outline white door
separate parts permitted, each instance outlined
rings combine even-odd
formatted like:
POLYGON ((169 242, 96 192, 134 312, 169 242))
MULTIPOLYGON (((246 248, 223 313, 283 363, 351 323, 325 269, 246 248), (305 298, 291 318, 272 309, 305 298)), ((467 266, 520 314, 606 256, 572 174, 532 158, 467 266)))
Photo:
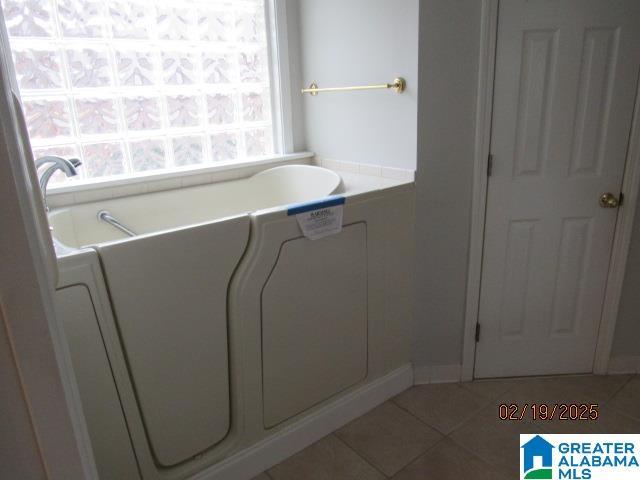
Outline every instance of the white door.
POLYGON ((617 208, 603 208, 598 201, 603 192, 611 192, 614 204, 620 193, 640 63, 640 0, 505 0, 500 2, 497 43, 491 150, 493 158, 488 187, 483 266, 479 317, 480 333, 476 353, 475 376, 479 378, 507 376, 591 372, 608 271, 617 208))

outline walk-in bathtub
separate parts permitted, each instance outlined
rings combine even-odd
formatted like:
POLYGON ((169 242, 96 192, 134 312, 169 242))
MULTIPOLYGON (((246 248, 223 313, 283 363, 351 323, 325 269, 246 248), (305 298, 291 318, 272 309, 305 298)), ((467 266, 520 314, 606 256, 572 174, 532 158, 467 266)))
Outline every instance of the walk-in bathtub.
POLYGON ((61 247, 58 313, 67 334, 99 471, 104 478, 183 479, 197 474, 199 478, 248 478, 408 386, 411 381, 409 359, 412 277, 413 183, 338 173, 306 164, 272 168, 247 179, 70 206, 53 210, 49 215, 54 237, 61 247), (318 240, 305 239, 290 206, 338 194, 345 197, 342 231, 318 240), (135 233, 132 237, 98 217, 102 210, 135 233))
POLYGON ((75 248, 126 238, 125 234, 97 217, 100 211, 105 211, 137 234, 145 234, 217 220, 227 217, 285 205, 309 201, 330 195, 340 188, 341 178, 337 173, 324 168, 307 165, 287 165, 269 169, 245 179, 161 192, 77 205, 52 211, 49 217, 55 239, 65 246, 75 248))

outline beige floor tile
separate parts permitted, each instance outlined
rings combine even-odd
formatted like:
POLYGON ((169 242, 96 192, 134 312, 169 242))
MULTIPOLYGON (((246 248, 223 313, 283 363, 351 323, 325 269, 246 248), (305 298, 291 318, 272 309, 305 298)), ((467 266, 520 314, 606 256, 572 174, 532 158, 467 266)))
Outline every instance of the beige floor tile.
POLYGON ((352 450, 333 435, 329 435, 321 440, 272 468, 267 472, 273 480, 378 480, 385 479, 383 475, 361 458, 352 450))
POLYGON ((253 478, 252 480, 271 480, 269 476, 265 473, 264 472, 259 475, 253 478))
POLYGON ((504 380, 476 380, 472 382, 466 382, 459 384, 464 388, 474 393, 479 394, 487 398, 492 400, 497 398, 501 395, 514 388, 519 380, 509 379, 504 380))
POLYGON ((614 397, 609 404, 622 413, 640 419, 640 376, 636 376, 621 389, 614 397))
POLYGON ((388 476, 392 476, 444 437, 435 430, 429 427, 413 416, 391 402, 387 402, 337 431, 336 435, 367 460, 388 476))
POLYGON ((510 421, 500 420, 497 404, 491 404, 476 415, 461 427, 452 433, 450 437, 454 442, 465 447, 485 461, 517 479, 519 469, 519 435, 527 433, 540 433, 541 426, 539 422, 533 422, 529 420, 517 421, 510 421))
POLYGON ((417 386, 410 389, 395 397, 394 402, 436 429, 445 434, 449 433, 470 418, 489 402, 484 396, 471 392, 457 384, 433 384, 417 386))
POLYGON ((500 396, 501 400, 520 404, 543 403, 551 404, 560 403, 593 403, 602 404, 611 399, 616 392, 629 380, 629 376, 625 375, 607 376, 572 376, 525 379, 518 381, 515 386, 500 396))
POLYGON ((364 480, 385 478, 380 472, 399 480, 422 480, 472 477, 480 480, 494 478, 501 480, 516 478, 519 472, 519 433, 640 433, 640 377, 622 376, 577 376, 479 381, 465 384, 450 384, 418 386, 410 389, 339 430, 336 434, 325 438, 270 470, 271 479, 261 475, 255 480, 332 480, 349 479, 364 480), (504 421, 499 419, 499 404, 504 402, 522 405, 536 403, 598 403, 601 417, 596 421, 554 421, 531 420, 529 411, 525 421, 504 421), (441 435, 416 420, 414 416, 450 438, 441 439, 441 435))
POLYGON ((508 480, 506 475, 450 440, 446 439, 435 447, 431 449, 395 476, 392 480, 459 480, 463 479, 486 480, 508 480))
POLYGON ((601 410, 600 417, 596 422, 592 422, 593 433, 602 434, 640 434, 640 420, 635 419, 627 416, 615 409, 610 405, 605 405, 601 410))
POLYGON ((547 434, 591 434, 596 433, 596 422, 600 422, 603 420, 590 421, 592 420, 563 420, 554 419, 550 420, 543 420, 536 422, 538 427, 538 433, 547 434))

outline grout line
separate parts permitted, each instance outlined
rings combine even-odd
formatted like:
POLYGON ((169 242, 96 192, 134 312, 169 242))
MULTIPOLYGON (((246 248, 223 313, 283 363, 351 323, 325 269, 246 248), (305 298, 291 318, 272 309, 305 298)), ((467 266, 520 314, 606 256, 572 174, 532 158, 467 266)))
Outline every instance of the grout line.
MULTIPOLYGON (((396 402, 394 397, 391 401, 399 408, 412 416, 420 422, 439 433, 445 437, 450 436, 453 432, 458 430, 468 422, 475 418, 473 417, 489 406, 493 400, 487 400, 486 404, 479 408, 475 410, 471 416, 454 427, 452 429, 449 433, 445 433, 438 428, 430 424, 400 404, 396 402)), ((479 396, 483 399, 487 399, 487 397, 473 392, 469 392, 479 396)), ((461 387, 460 383, 457 383, 458 386, 461 387)), ((464 389, 465 391, 469 390, 464 389)))
POLYGON ((608 408, 628 419, 633 420, 637 422, 640 422, 640 418, 634 416, 622 410, 612 406, 608 406, 608 408))
POLYGON ((482 412, 486 409, 492 408, 496 406, 491 405, 492 401, 489 401, 487 404, 478 409, 468 418, 459 424, 454 427, 446 436, 450 437, 456 432, 460 430, 473 420, 482 412))
MULTIPOLYGON (((496 381, 511 381, 515 383, 504 391, 494 396, 488 396, 474 391, 466 386, 469 384, 474 382, 461 382, 458 384, 468 392, 478 395, 482 397, 487 398, 491 401, 498 400, 501 396, 506 394, 510 392, 515 388, 517 383, 521 377, 517 377, 513 378, 499 379, 491 380, 487 380, 487 382, 496 381)), ((477 381, 476 381, 478 383, 482 383, 477 381)))
MULTIPOLYGON (((507 478, 512 474, 505 468, 493 464, 490 459, 484 458, 468 447, 460 443, 453 438, 452 435, 477 417, 483 410, 491 408, 491 402, 499 399, 496 396, 489 404, 477 411, 467 420, 451 431, 446 437, 457 446, 481 461, 493 467, 497 473, 501 474, 507 478)), ((512 389, 510 389, 503 393, 506 393, 512 389)))
POLYGON ((610 401, 615 397, 633 380, 634 376, 635 375, 629 374, 629 378, 616 390, 615 391, 604 403, 606 403, 610 401))
POLYGON ((415 463, 422 457, 433 450, 437 447, 441 445, 448 437, 444 436, 438 440, 419 455, 408 463, 394 474, 391 478, 395 478, 397 476, 402 472, 415 463))
POLYGON ((640 421, 640 418, 630 414, 624 410, 608 404, 610 402, 625 388, 632 382, 637 375, 631 373, 628 380, 605 402, 605 406, 606 406, 615 412, 621 415, 626 418, 636 421, 640 421))
MULTIPOLYGON (((433 443, 423 450, 413 458, 408 461, 408 463, 401 468, 390 477, 383 472, 372 463, 366 458, 360 454, 344 440, 337 435, 334 436, 337 438, 362 458, 373 467, 381 473, 387 478, 392 478, 399 474, 403 470, 445 440, 447 438, 444 434, 433 443)), ((425 423, 416 418, 418 422, 423 424, 425 423)), ((441 433, 437 429, 437 433, 441 433)))
POLYGON ((483 458, 475 452, 468 447, 457 442, 452 438, 448 438, 455 445, 482 462, 494 468, 497 473, 501 473, 505 475, 509 475, 513 472, 507 472, 507 469, 502 466, 495 465, 487 458, 483 458))
POLYGON ((448 439, 455 445, 482 462, 487 464, 498 472, 506 475, 510 473, 502 469, 502 467, 492 464, 490 460, 482 457, 480 455, 464 445, 457 442, 452 438, 448 439))
POLYGON ((391 478, 385 474, 382 470, 375 465, 358 452, 352 447, 338 436, 336 433, 339 429, 335 429, 330 435, 332 436, 354 453, 361 459, 370 466, 383 475, 384 478, 391 478))
POLYGON ((419 422, 428 427, 434 430, 438 433, 446 437, 448 435, 437 428, 431 425, 407 409, 403 406, 399 404, 393 399, 389 400, 399 408, 413 417, 419 422))

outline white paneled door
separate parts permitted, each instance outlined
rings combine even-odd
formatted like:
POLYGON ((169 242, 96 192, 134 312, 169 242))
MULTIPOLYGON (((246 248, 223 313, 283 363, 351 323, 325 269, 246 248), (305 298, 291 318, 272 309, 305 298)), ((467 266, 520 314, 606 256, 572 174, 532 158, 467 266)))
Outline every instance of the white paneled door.
POLYGON ((617 213, 640 65, 640 0, 506 0, 500 2, 497 43, 491 147, 493 165, 489 176, 479 319, 480 333, 476 353, 475 376, 479 378, 523 375, 592 372, 593 363, 617 213))

